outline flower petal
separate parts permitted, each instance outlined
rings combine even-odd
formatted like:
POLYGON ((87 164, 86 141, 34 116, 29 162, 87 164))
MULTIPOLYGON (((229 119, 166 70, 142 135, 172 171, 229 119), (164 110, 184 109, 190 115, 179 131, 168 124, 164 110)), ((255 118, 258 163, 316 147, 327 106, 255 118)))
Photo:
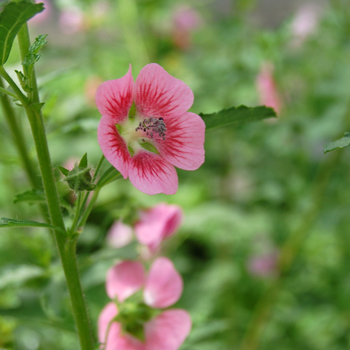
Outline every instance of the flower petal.
POLYGON ((129 110, 132 104, 133 100, 133 93, 134 85, 133 78, 131 72, 131 64, 129 70, 126 75, 121 78, 107 81, 103 83, 98 87, 95 98, 97 107, 100 112, 102 116, 107 116, 112 119, 115 124, 127 118, 129 110))
POLYGON ((188 112, 176 118, 171 118, 166 121, 166 138, 164 141, 158 138, 156 147, 162 157, 175 166, 185 170, 195 170, 203 164, 204 160, 204 154, 205 124, 201 117, 193 113, 188 112))
POLYGON ((146 350, 144 344, 140 341, 134 337, 128 334, 123 334, 121 331, 121 325, 114 321, 111 325, 108 335, 107 341, 104 350, 146 350))
POLYGON ((113 121, 107 117, 103 116, 100 121, 98 128, 98 142, 104 155, 109 162, 123 175, 125 180, 128 176, 128 172, 130 159, 130 155, 126 145, 123 139, 119 134, 113 121))
POLYGON ((180 274, 176 271, 172 262, 168 258, 160 257, 153 262, 146 282, 143 295, 145 303, 150 306, 156 308, 165 308, 170 306, 177 302, 181 295, 183 288, 183 282, 180 274))
POLYGON ((113 224, 108 232, 107 237, 107 241, 109 245, 115 248, 120 248, 125 246, 129 244, 132 240, 133 232, 132 227, 123 223, 122 221, 118 220, 113 224))
POLYGON ((141 288, 144 283, 145 279, 145 273, 143 265, 141 263, 134 261, 123 261, 109 269, 108 274, 107 272, 106 287, 107 294, 111 299, 118 298, 119 302, 122 302, 141 288))
POLYGON ((136 223, 135 230, 138 241, 142 244, 147 245, 152 252, 155 252, 164 238, 173 234, 179 226, 182 220, 182 212, 179 206, 173 205, 169 205, 165 203, 160 203, 160 204, 146 211, 141 212, 140 217, 140 221, 136 223))
POLYGON ((159 155, 145 150, 140 150, 137 154, 132 157, 129 166, 129 177, 132 184, 141 191, 147 194, 152 195, 160 193, 171 194, 175 194, 178 187, 178 179, 176 171, 174 167, 159 155))
POLYGON ((164 312, 149 322, 145 324, 146 344, 145 350, 177 350, 182 344, 188 335, 191 329, 191 319, 189 314, 185 310, 179 309, 172 309, 164 312))
POLYGON ((106 339, 106 333, 108 329, 110 321, 118 314, 118 310, 116 304, 113 302, 109 302, 104 308, 101 312, 98 319, 98 338, 100 343, 104 343, 106 339))
POLYGON ((137 112, 144 117, 149 117, 153 116, 164 117, 175 116, 183 114, 192 106, 194 98, 192 91, 185 83, 169 74, 160 65, 153 63, 145 66, 140 72, 136 80, 135 87, 135 100, 137 108, 137 112))

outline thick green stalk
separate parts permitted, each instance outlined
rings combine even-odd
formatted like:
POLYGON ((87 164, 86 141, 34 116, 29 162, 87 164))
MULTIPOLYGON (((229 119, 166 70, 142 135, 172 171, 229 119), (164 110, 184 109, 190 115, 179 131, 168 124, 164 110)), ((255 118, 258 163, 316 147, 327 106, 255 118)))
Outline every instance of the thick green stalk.
MULTIPOLYGON (((1 103, 3 108, 4 114, 6 121, 9 126, 14 142, 23 164, 32 186, 35 188, 41 188, 41 183, 40 179, 35 170, 35 167, 28 154, 23 133, 22 128, 19 127, 15 113, 7 95, 3 94, 1 97, 1 103)), ((0 87, 4 89, 3 83, 0 77, 0 87)))
MULTIPOLYGON (((27 95, 29 103, 24 106, 31 126, 37 153, 43 184, 48 206, 51 222, 52 224, 65 230, 62 214, 60 207, 58 194, 48 147, 43 118, 40 109, 36 109, 30 105, 40 103, 34 68, 32 75, 33 76, 29 77, 30 85, 33 90, 27 95)), ((75 240, 71 240, 67 237, 58 232, 54 232, 56 243, 61 259, 72 304, 72 307, 82 350, 94 350, 94 338, 80 282, 76 258, 75 240)), ((27 25, 25 23, 18 34, 18 39, 22 60, 28 51, 30 43, 27 25)))

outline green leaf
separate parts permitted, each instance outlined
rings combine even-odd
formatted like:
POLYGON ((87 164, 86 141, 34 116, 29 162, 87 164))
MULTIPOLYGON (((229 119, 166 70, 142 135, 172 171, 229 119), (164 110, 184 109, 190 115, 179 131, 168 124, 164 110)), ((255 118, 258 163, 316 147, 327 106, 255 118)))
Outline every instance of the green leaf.
POLYGON ((20 265, 18 266, 8 266, 0 270, 0 289, 10 286, 14 285, 16 286, 21 285, 28 281, 28 280, 43 276, 45 274, 45 270, 39 266, 29 265, 20 265))
POLYGON ((26 202, 45 202, 46 200, 44 192, 40 190, 34 189, 30 190, 28 190, 24 192, 17 194, 13 202, 13 203, 26 202))
POLYGON ((81 159, 79 165, 80 168, 87 168, 88 165, 87 154, 86 152, 81 159))
POLYGON ((58 168, 64 176, 67 176, 68 175, 70 171, 67 169, 63 167, 58 165, 57 168, 58 166, 58 168))
POLYGON ((342 138, 330 143, 324 147, 324 154, 328 152, 332 151, 338 148, 344 148, 350 146, 350 132, 345 132, 343 137, 342 138))
POLYGON ((0 15, 0 65, 2 66, 7 60, 9 56, 14 39, 20 29, 24 23, 36 14, 42 11, 44 7, 42 3, 36 4, 26 2, 22 1, 23 2, 11 2, 5 6, 3 10, 0 15))
POLYGON ((66 235, 66 232, 62 229, 58 227, 49 224, 37 222, 36 221, 24 220, 20 220, 2 217, 1 219, 0 217, 0 228, 19 227, 40 227, 52 229, 65 235, 66 235))
POLYGON ((242 105, 238 107, 233 107, 219 111, 220 112, 209 114, 199 114, 205 122, 206 126, 206 131, 217 128, 224 127, 233 126, 237 126, 241 125, 245 123, 257 121, 264 119, 273 117, 277 117, 276 113, 272 108, 264 106, 252 107, 247 107, 242 105))
POLYGON ((31 75, 34 64, 39 60, 41 56, 38 53, 41 49, 47 42, 45 39, 48 35, 39 35, 35 40, 35 42, 29 47, 28 52, 25 56, 22 63, 26 77, 29 78, 31 75))

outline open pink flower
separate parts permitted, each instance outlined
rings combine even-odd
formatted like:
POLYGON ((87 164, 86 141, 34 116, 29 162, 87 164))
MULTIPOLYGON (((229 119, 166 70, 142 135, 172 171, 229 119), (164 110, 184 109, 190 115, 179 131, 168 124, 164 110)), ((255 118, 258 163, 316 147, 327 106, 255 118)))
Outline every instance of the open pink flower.
POLYGON ((98 129, 98 141, 106 158, 125 178, 129 177, 132 184, 141 191, 147 194, 155 194, 159 193, 172 194, 176 193, 178 185, 178 179, 174 166, 187 170, 196 170, 204 161, 204 141, 205 125, 202 119, 197 115, 187 111, 193 104, 193 94, 191 90, 186 84, 170 75, 159 65, 153 63, 145 66, 142 70, 134 83, 131 73, 131 65, 127 74, 120 79, 105 81, 98 89, 96 95, 96 104, 102 116, 98 129))
POLYGON ((160 203, 154 207, 140 213, 140 220, 135 224, 136 237, 140 243, 147 246, 151 253, 154 253, 164 239, 169 237, 174 234, 181 224, 182 218, 182 212, 180 207, 176 205, 171 205, 164 203, 160 203))
POLYGON ((118 248, 124 247, 130 243, 131 243, 133 236, 133 230, 131 226, 125 224, 120 220, 115 222, 114 223, 109 230, 106 238, 108 243, 111 247, 118 248))
MULTIPOLYGON (((123 324, 114 320, 116 316, 120 315, 120 311, 114 302, 110 302, 102 311, 99 317, 98 324, 99 331, 98 334, 100 342, 104 344, 104 350, 177 350, 188 335, 191 328, 191 320, 189 315, 185 310, 177 309, 166 310, 157 316, 146 321, 143 325, 145 340, 142 341, 123 329, 123 324)), ((162 257, 153 262, 147 278, 142 263, 131 261, 124 261, 111 268, 107 275, 107 281, 106 285, 107 293, 111 299, 117 299, 119 303, 123 303, 126 299, 135 293, 143 287, 143 295, 144 303, 152 308, 165 308, 170 306, 178 300, 182 292, 183 286, 181 277, 175 269, 172 263, 169 259, 162 257)))

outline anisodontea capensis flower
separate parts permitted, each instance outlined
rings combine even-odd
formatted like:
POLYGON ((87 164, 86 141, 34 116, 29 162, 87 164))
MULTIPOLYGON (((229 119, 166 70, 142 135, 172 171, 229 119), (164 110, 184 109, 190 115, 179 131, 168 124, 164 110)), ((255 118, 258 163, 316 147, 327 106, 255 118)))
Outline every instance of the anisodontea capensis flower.
POLYGON ((110 269, 107 275, 106 289, 109 297, 115 301, 108 304, 101 312, 98 322, 98 332, 99 340, 105 350, 177 350, 181 345, 191 330, 191 320, 189 314, 183 309, 171 309, 161 312, 157 311, 158 308, 166 308, 174 304, 181 296, 183 285, 181 277, 169 259, 162 257, 154 261, 147 276, 141 263, 133 261, 123 261, 110 269), (143 298, 136 303, 137 298, 130 301, 142 287, 143 289, 143 298))
POLYGON ((163 240, 174 234, 179 227, 182 221, 182 212, 180 207, 176 205, 170 205, 165 203, 161 203, 151 208, 140 212, 140 220, 136 223, 135 228, 137 240, 142 244, 148 247, 150 253, 156 252, 163 240))
POLYGON ((107 81, 100 85, 96 94, 96 104, 102 116, 98 129, 98 141, 103 153, 107 159, 125 178, 129 177, 132 184, 141 191, 151 195, 160 193, 171 194, 176 193, 178 186, 178 178, 174 166, 186 170, 194 170, 200 167, 204 161, 204 143, 205 125, 202 119, 196 114, 186 111, 192 106, 194 97, 192 91, 186 84, 170 75, 158 64, 153 63, 145 66, 141 71, 134 83, 131 73, 131 65, 127 74, 119 79, 107 81))

